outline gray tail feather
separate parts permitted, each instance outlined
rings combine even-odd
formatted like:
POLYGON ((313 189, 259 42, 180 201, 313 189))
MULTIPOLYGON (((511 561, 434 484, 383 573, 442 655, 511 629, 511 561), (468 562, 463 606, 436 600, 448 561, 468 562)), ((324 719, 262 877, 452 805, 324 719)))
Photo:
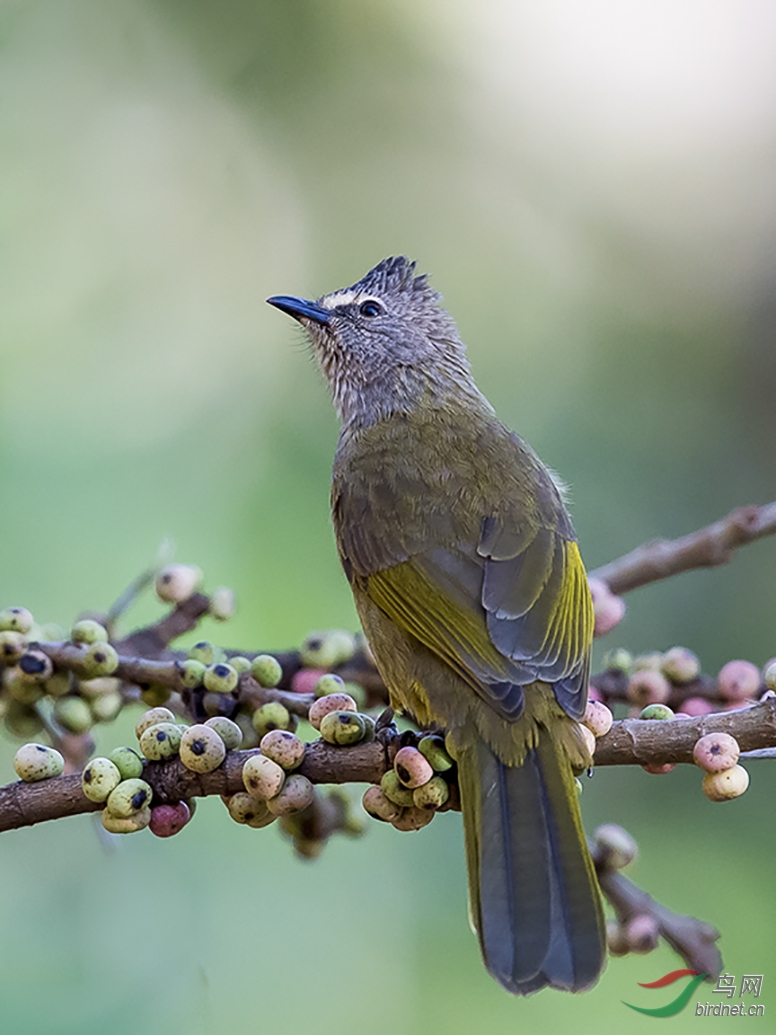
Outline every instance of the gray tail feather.
POLYGON ((522 766, 506 766, 481 739, 459 752, 459 760, 472 922, 477 932, 486 968, 507 990, 522 996, 546 987, 581 992, 595 983, 605 963, 605 932, 599 887, 584 837, 570 763, 545 730, 537 747, 529 751, 522 766))

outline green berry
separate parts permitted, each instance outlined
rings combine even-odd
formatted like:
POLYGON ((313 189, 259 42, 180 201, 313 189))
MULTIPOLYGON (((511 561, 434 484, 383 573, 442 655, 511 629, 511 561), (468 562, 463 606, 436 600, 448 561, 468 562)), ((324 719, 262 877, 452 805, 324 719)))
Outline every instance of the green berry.
POLYGON ((355 652, 355 638, 345 630, 331 630, 326 632, 316 632, 309 635, 302 646, 300 657, 302 663, 305 667, 316 668, 332 668, 349 660, 355 652))
POLYGON ((310 780, 301 774, 293 773, 287 777, 279 793, 275 796, 267 800, 267 807, 274 816, 281 816, 301 811, 313 802, 315 795, 315 790, 310 780))
POLYGON ((113 721, 121 711, 123 706, 123 700, 120 693, 108 693, 95 698, 89 702, 89 706, 92 716, 96 722, 103 723, 109 723, 113 721))
POLYGON ((93 699, 104 695, 116 693, 120 687, 120 680, 113 677, 106 676, 88 680, 78 680, 78 691, 79 695, 88 699, 93 699))
POLYGON ((104 802, 110 794, 122 781, 121 772, 113 761, 105 757, 98 757, 91 760, 83 770, 81 779, 83 793, 90 800, 96 802, 104 802))
POLYGON ((202 685, 206 669, 206 665, 196 659, 191 658, 179 663, 178 668, 181 684, 187 689, 196 689, 202 685))
POLYGON ((142 776, 143 768, 143 761, 136 751, 130 747, 126 746, 121 746, 114 749, 109 753, 108 757, 118 769, 122 780, 136 779, 142 776))
POLYGON ((358 709, 364 709, 367 705, 367 695, 365 689, 359 684, 352 682, 344 682, 344 691, 352 697, 356 702, 358 709))
POLYGON ((34 621, 32 614, 25 607, 9 607, 0 611, 0 631, 12 631, 20 633, 24 635, 28 634, 33 627, 34 621))
POLYGON ((129 779, 120 782, 110 793, 106 801, 106 807, 109 813, 116 817, 128 817, 140 812, 151 804, 153 793, 151 786, 145 781, 141 779, 129 779))
POLYGON ((108 640, 108 633, 104 626, 98 622, 90 619, 84 619, 75 623, 71 631, 71 642, 92 645, 99 642, 106 643, 108 640))
POLYGON ((142 701, 151 708, 163 706, 169 699, 171 695, 171 691, 169 687, 161 683, 155 682, 142 687, 140 696, 142 701))
POLYGON ((320 732, 323 739, 332 744, 344 746, 356 744, 363 740, 366 732, 366 724, 362 715, 348 711, 337 711, 326 714, 321 721, 320 732))
POLYGON ((182 738, 182 729, 174 723, 165 722, 148 727, 142 734, 139 740, 139 746, 141 751, 146 758, 152 760, 161 760, 170 758, 178 753, 182 738))
POLYGON ((206 641, 200 641, 191 648, 188 653, 189 659, 200 661, 203 665, 208 666, 213 664, 220 660, 220 652, 210 643, 206 641))
POLYGON ((23 675, 18 668, 6 668, 3 677, 3 687, 10 698, 23 704, 32 705, 44 696, 44 685, 31 680, 23 675))
POLYGON ((309 709, 308 720, 315 730, 319 730, 324 717, 331 712, 338 711, 350 711, 354 713, 358 711, 356 703, 350 695, 343 693, 329 693, 314 700, 309 709))
POLYGON ((243 712, 238 712, 234 717, 234 721, 238 726, 242 734, 242 741, 240 746, 244 749, 250 749, 258 746, 260 739, 259 735, 253 724, 251 716, 243 712))
POLYGON ((139 741, 145 730, 152 726, 162 723, 174 723, 176 720, 174 713, 167 708, 163 707, 155 707, 144 712, 140 717, 135 727, 135 734, 139 741))
POLYGON ((70 732, 80 734, 87 732, 93 726, 93 718, 87 702, 78 697, 69 696, 57 699, 54 704, 53 711, 53 717, 58 724, 70 732))
POLYGON ((127 816, 118 816, 114 814, 106 807, 101 813, 102 825, 106 831, 116 834, 126 834, 140 831, 149 826, 152 818, 152 809, 148 807, 127 816))
POLYGON ((44 652, 37 650, 29 650, 22 655, 17 664, 21 678, 36 682, 44 682, 53 674, 53 666, 51 660, 44 652))
POLYGON ((227 715, 233 711, 235 700, 233 694, 221 694, 208 692, 203 695, 202 700, 202 706, 204 711, 209 717, 213 717, 221 715, 227 715))
POLYGON ((438 809, 447 802, 449 795, 449 786, 441 776, 434 776, 426 783, 416 788, 413 792, 413 802, 415 807, 423 809, 438 809))
POLYGON ((764 673, 764 682, 768 689, 772 691, 776 691, 776 660, 774 662, 768 665, 764 673))
POLYGON ((235 598, 233 590, 227 587, 219 587, 210 595, 209 613, 212 618, 217 621, 225 621, 231 618, 235 611, 235 598))
POLYGON ((663 655, 661 668, 664 675, 675 684, 681 684, 689 682, 697 678, 701 669, 699 658, 690 650, 679 645, 670 649, 663 655))
POLYGON ((242 730, 239 725, 225 716, 217 715, 206 720, 205 725, 215 730, 222 740, 227 751, 237 749, 241 746, 243 738, 242 730))
POLYGON ((188 728, 183 734, 180 744, 180 758, 186 768, 199 773, 206 773, 215 770, 223 761, 226 755, 226 748, 223 741, 216 731, 209 726, 202 724, 196 724, 188 728))
POLYGON ((422 738, 417 747, 427 760, 435 772, 444 772, 450 769, 453 765, 453 761, 445 748, 444 740, 441 736, 435 735, 430 735, 422 738))
POLYGON ((261 740, 260 745, 262 754, 275 762, 287 771, 295 769, 303 762, 305 751, 305 744, 296 734, 283 730, 276 730, 268 732, 261 740))
POLYGON ((269 688, 273 688, 277 686, 282 677, 283 671, 281 665, 274 656, 267 654, 261 654, 254 658, 251 664, 251 672, 254 678, 262 687, 269 688))
POLYGON ((282 788, 286 777, 283 769, 275 762, 261 754, 256 754, 249 757, 243 765, 242 778, 246 791, 255 798, 266 800, 278 794, 282 788))
POLYGON ((607 671, 621 672, 627 675, 629 675, 633 667, 633 657, 630 652, 623 648, 616 648, 605 653, 602 659, 602 668, 607 671))
POLYGON ((254 712, 252 720, 255 728, 260 737, 275 729, 288 729, 291 725, 291 716, 287 709, 279 701, 270 701, 263 705, 254 712))
POLYGON ((203 579, 203 572, 195 566, 180 564, 171 564, 161 570, 157 576, 155 587, 158 598, 164 603, 182 603, 190 598, 199 587, 203 579))
POLYGON ((410 807, 414 805, 414 800, 413 791, 403 786, 400 781, 398 776, 392 768, 384 774, 381 780, 380 788, 387 799, 401 808, 410 807))
POLYGON ((10 735, 19 738, 31 737, 39 733, 44 727, 43 720, 34 707, 12 700, 8 702, 3 720, 3 724, 10 735))
MULTIPOLYGON (((318 699, 337 694, 345 693, 345 683, 342 678, 334 673, 326 673, 318 679, 313 689, 314 697, 318 699)), ((354 700, 354 710, 358 709, 354 700)))
POLYGON ((71 686, 71 678, 69 672, 56 672, 46 681, 45 688, 45 693, 52 698, 62 697, 69 693, 71 686))
POLYGON ((234 655, 227 659, 228 664, 240 675, 247 672, 251 671, 252 664, 250 660, 246 657, 238 655, 234 655))
POLYGON ((25 652, 27 643, 25 635, 16 631, 9 630, 0 632, 0 662, 6 665, 13 664, 18 661, 25 652))
POLYGON ((36 743, 28 743, 19 748, 14 757, 14 769, 19 778, 25 782, 36 782, 60 776, 64 770, 64 759, 61 753, 54 748, 36 743))
POLYGON ((639 719, 654 720, 662 720, 675 718, 675 714, 671 708, 664 704, 655 703, 649 705, 642 709, 638 717, 639 719))
POLYGON ((88 679, 100 676, 109 676, 117 669, 119 662, 118 654, 113 646, 104 642, 96 642, 90 646, 81 661, 81 665, 88 679))
POLYGON ((239 677, 237 672, 231 665, 221 662, 207 668, 204 675, 204 682, 205 688, 211 692, 220 694, 229 693, 236 689, 239 677))

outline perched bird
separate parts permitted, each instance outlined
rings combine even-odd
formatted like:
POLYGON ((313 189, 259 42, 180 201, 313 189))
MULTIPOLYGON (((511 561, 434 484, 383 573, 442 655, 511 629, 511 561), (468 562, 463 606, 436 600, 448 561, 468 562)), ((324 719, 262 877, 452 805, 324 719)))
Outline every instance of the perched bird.
POLYGON ((456 326, 427 281, 405 257, 385 259, 353 286, 312 301, 288 296, 270 297, 269 303, 298 320, 308 332, 342 422, 333 469, 331 505, 339 553, 365 633, 395 708, 409 712, 421 726, 443 726, 458 763, 469 883, 470 914, 488 971, 509 991, 523 996, 546 986, 580 992, 594 985, 604 964, 605 936, 599 889, 583 833, 573 773, 592 764, 577 722, 585 711, 594 613, 586 574, 567 509, 551 474, 533 451, 501 422, 474 382, 456 326))

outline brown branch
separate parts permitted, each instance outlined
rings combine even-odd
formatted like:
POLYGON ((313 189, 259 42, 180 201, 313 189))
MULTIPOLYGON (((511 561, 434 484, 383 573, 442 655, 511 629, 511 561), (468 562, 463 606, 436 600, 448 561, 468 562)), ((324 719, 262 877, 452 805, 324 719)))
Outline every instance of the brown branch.
POLYGON ((752 506, 738 508, 722 520, 675 540, 658 539, 642 545, 626 555, 590 572, 589 577, 603 580, 614 594, 620 595, 637 588, 695 568, 719 566, 730 561, 736 549, 765 536, 776 534, 776 501, 760 507, 752 506))

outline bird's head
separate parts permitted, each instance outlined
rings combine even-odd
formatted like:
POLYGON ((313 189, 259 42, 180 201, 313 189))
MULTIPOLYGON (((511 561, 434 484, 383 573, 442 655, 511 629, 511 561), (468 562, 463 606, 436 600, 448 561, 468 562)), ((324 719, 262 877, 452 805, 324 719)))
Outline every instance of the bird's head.
POLYGON ((289 296, 273 296, 267 302, 298 320, 306 328, 342 420, 368 424, 448 390, 451 384, 472 385, 464 348, 452 319, 440 305, 440 295, 431 288, 425 275, 415 275, 415 263, 402 256, 384 259, 354 285, 322 296, 315 301, 289 296))

